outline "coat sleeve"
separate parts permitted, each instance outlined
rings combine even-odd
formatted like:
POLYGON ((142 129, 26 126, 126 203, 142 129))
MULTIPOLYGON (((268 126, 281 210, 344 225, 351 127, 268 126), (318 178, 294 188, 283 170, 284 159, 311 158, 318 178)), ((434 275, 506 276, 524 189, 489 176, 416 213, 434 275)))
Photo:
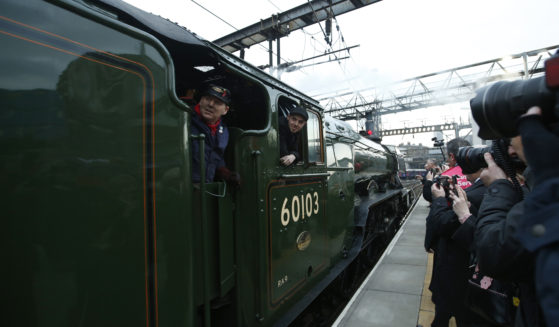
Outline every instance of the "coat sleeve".
POLYGON ((536 257, 535 278, 536 290, 539 301, 548 326, 554 326, 559 320, 559 280, 557 276, 559 273, 559 178, 553 178, 535 186, 533 192, 528 195, 525 201, 525 214, 523 218, 519 232, 519 238, 523 245, 529 250, 534 252, 536 257))
POLYGON ((440 236, 450 238, 453 234, 460 224, 455 214, 452 209, 448 206, 446 198, 440 197, 433 200, 431 207, 431 213, 428 218, 427 224, 430 229, 435 236, 440 236))
POLYGON ((423 185, 423 196, 426 201, 431 202, 432 202, 431 185, 432 187, 433 181, 426 180, 423 185))
POLYGON ((293 154, 296 158, 295 162, 301 161, 301 156, 298 150, 299 142, 298 137, 292 134, 289 129, 287 120, 284 118, 280 118, 279 125, 280 150, 280 157, 282 157, 289 154, 293 154))
POLYGON ((460 246, 467 251, 474 252, 474 240, 475 226, 475 222, 477 218, 472 214, 465 222, 458 227, 452 236, 452 239, 460 246))
POLYGON ((521 282, 529 280, 532 275, 532 270, 528 268, 533 266, 531 257, 527 250, 522 246, 516 236, 520 219, 523 214, 523 202, 518 202, 518 198, 510 182, 506 180, 498 180, 488 187, 488 191, 481 204, 476 224, 475 241, 476 254, 480 270, 484 274, 498 279, 521 282))

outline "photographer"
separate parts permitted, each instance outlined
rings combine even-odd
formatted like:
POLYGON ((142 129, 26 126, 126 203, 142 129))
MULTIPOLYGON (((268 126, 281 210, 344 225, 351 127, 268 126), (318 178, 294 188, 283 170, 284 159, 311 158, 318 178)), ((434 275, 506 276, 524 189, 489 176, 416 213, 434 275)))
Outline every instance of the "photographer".
POLYGON ((535 282, 538 298, 548 326, 555 326, 559 320, 559 281, 557 277, 559 270, 559 167, 557 163, 559 159, 559 138, 556 130, 554 134, 546 129, 541 117, 541 108, 533 107, 518 120, 518 129, 522 136, 522 140, 525 150, 526 159, 529 165, 534 171, 534 190, 525 198, 525 214, 521 221, 519 239, 524 246, 535 254, 535 282))
MULTIPOLYGON (((441 175, 449 176, 458 175, 459 185, 464 189, 471 185, 466 178, 462 173, 461 168, 457 164, 456 160, 456 156, 458 152, 459 147, 470 146, 469 142, 462 138, 457 138, 450 140, 447 144, 447 152, 448 156, 447 161, 449 168, 443 171, 441 175)), ((427 173, 426 177, 426 181, 423 188, 423 196, 426 201, 432 202, 432 198, 431 189, 432 182, 428 183, 427 181, 432 181, 435 176, 432 174, 427 173)))
POLYGON ((470 100, 472 115, 479 126, 478 135, 484 139, 519 136, 512 138, 512 147, 534 173, 534 180, 526 175, 526 185, 533 187, 534 192, 526 196, 526 201, 520 202, 510 183, 489 154, 485 154, 488 165, 487 171, 482 178, 489 187, 489 191, 483 201, 476 227, 475 242, 481 269, 493 277, 518 282, 520 292, 520 302, 515 321, 516 326, 546 326, 538 302, 538 298, 550 327, 558 324, 558 284, 555 278, 558 267, 558 218, 559 187, 557 161, 559 154, 559 132, 556 125, 559 118, 559 51, 545 62, 545 76, 509 82, 503 81, 488 85, 476 91, 476 96, 470 100), (535 284, 537 284, 539 298, 535 296, 535 284))
POLYGON ((448 195, 452 201, 452 209, 458 218, 460 225, 452 236, 452 239, 458 243, 462 248, 471 252, 475 252, 474 243, 475 224, 477 219, 478 210, 483 198, 486 188, 480 178, 482 168, 476 171, 471 173, 465 171, 467 180, 472 183, 472 186, 465 191, 460 188, 456 188, 457 194, 452 192, 448 195))
POLYGON ((442 172, 440 167, 438 166, 436 161, 434 158, 430 158, 425 163, 424 167, 427 172, 424 179, 419 174, 418 177, 421 177, 421 181, 423 185, 423 196, 426 201, 430 202, 432 201, 431 196, 431 192, 430 190, 433 183, 433 179, 442 172))
POLYGON ((425 183, 427 179, 427 174, 431 173, 431 175, 429 175, 431 181, 436 174, 440 174, 441 170, 441 169, 437 164, 436 159, 432 158, 428 158, 426 162, 424 166, 424 167, 426 171, 425 178, 421 175, 416 175, 415 178, 425 184, 425 183))
MULTIPOLYGON (((476 255, 480 271, 484 275, 506 282, 517 282, 520 301, 514 320, 514 326, 544 326, 540 314, 533 283, 533 257, 520 243, 516 237, 517 231, 524 212, 523 207, 522 195, 517 192, 503 170, 495 162, 490 152, 483 155, 488 167, 482 171, 480 177, 487 188, 487 192, 481 204, 476 224, 475 241, 476 255)), ((526 163, 520 136, 513 137, 507 153, 512 157, 517 157, 526 163)), ((532 180, 529 175, 525 178, 527 185, 531 185, 532 180)))
MULTIPOLYGON (((480 180, 465 191, 457 185, 452 184, 444 186, 439 183, 434 183, 431 190, 433 201, 427 221, 427 230, 436 241, 433 274, 430 289, 432 290, 435 304, 435 319, 432 326, 447 326, 449 317, 454 315, 458 326, 489 326, 483 319, 464 305, 467 284, 470 273, 469 269, 470 249, 469 245, 464 246, 455 240, 453 236, 465 221, 469 219, 471 214, 467 216, 462 212, 458 216, 449 205, 449 199, 456 198, 456 207, 464 204, 468 211, 471 209, 475 215, 481 202, 485 188, 480 180), (468 207, 466 198, 471 200, 472 205, 468 207), (464 203, 459 202, 464 199, 464 203), (445 191, 446 187, 450 188, 445 191)), ((478 179, 481 169, 471 174, 467 174, 468 179, 474 182, 478 179)))

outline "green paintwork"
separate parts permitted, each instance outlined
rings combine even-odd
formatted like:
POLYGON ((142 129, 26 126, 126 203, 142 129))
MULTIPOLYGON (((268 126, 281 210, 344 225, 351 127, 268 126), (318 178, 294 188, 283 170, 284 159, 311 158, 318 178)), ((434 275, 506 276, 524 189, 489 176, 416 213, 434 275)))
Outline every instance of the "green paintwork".
POLYGON ((185 218, 191 205, 192 191, 189 185, 189 164, 185 139, 187 115, 184 106, 170 97, 168 84, 171 61, 156 41, 131 30, 121 31, 109 20, 80 6, 75 8, 38 1, 1 1, 2 59, 0 63, 1 116, 2 205, 7 232, 3 238, 9 254, 4 263, 12 310, 1 318, 4 326, 101 326, 146 326, 148 320, 158 319, 161 325, 175 326, 188 324, 193 315, 192 286, 191 240, 190 221, 185 218))

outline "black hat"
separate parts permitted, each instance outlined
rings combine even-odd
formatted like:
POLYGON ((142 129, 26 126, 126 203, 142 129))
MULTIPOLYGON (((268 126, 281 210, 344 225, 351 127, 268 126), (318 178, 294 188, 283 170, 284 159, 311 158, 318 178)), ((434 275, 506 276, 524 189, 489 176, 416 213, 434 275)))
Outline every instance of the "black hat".
POLYGON ((297 106, 291 110, 289 114, 290 115, 298 115, 302 116, 305 120, 306 122, 308 119, 308 114, 305 109, 299 106, 297 106))
POLYGON ((227 105, 229 105, 231 101, 231 92, 227 89, 220 86, 214 85, 209 85, 203 94, 205 95, 209 95, 217 98, 222 101, 227 105))

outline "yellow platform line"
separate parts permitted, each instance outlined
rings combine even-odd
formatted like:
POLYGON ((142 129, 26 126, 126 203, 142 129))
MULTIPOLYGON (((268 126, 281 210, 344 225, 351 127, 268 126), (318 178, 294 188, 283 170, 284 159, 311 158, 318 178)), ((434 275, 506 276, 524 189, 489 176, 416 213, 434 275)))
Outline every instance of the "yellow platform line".
MULTIPOLYGON (((434 318, 435 312, 435 308, 434 304, 431 300, 432 294, 429 289, 429 285, 432 277, 433 257, 433 253, 428 253, 428 260, 426 272, 424 282, 421 300, 421 304, 419 310, 418 320, 417 324, 424 327, 429 327, 434 318)), ((449 327, 456 327, 456 323, 454 317, 449 321, 449 327)))

